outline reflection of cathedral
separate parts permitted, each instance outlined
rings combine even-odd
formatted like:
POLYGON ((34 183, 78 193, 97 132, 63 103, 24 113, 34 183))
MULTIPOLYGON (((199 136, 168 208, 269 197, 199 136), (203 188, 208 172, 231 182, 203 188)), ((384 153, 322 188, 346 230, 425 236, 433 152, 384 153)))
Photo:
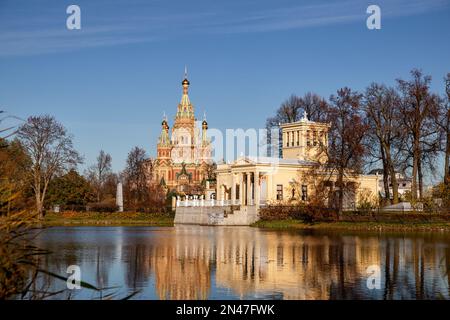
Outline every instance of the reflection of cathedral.
POLYGON ((196 120, 194 112, 194 107, 191 103, 188 94, 189 83, 186 72, 182 82, 183 92, 181 100, 178 106, 174 124, 170 135, 169 132, 169 126, 166 116, 162 122, 162 128, 157 147, 157 157, 154 164, 154 181, 164 186, 171 190, 175 189, 179 192, 183 192, 192 194, 199 193, 208 178, 207 173, 208 166, 211 162, 211 146, 207 134, 208 125, 204 117, 201 126, 201 131, 196 125, 196 120))

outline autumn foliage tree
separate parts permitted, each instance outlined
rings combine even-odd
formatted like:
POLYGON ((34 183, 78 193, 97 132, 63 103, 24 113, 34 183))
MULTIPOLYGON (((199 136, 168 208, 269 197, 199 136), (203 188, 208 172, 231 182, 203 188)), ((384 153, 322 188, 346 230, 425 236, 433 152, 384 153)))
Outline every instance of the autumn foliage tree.
POLYGON ((337 90, 337 94, 330 97, 329 121, 333 124, 329 132, 329 145, 327 151, 329 164, 332 169, 336 171, 337 177, 336 183, 338 196, 338 214, 341 215, 343 210, 345 192, 355 190, 347 190, 354 185, 346 182, 348 175, 356 172, 359 173, 362 167, 365 151, 365 147, 363 142, 368 126, 364 122, 361 107, 361 101, 362 95, 353 91, 348 87, 337 90))
POLYGON ((81 162, 81 158, 78 153, 74 148, 72 138, 64 127, 53 117, 46 115, 42 116, 31 116, 19 129, 17 135, 21 144, 30 160, 30 165, 23 169, 27 174, 27 179, 34 193, 36 210, 39 218, 43 218, 44 208, 44 203, 50 182, 56 175, 65 173, 70 169, 75 167, 81 162))
POLYGON ((79 174, 76 170, 72 169, 63 175, 55 178, 49 183, 48 194, 46 201, 47 205, 62 205, 66 207, 71 206, 75 208, 83 207, 95 200, 95 190, 85 178, 79 174))

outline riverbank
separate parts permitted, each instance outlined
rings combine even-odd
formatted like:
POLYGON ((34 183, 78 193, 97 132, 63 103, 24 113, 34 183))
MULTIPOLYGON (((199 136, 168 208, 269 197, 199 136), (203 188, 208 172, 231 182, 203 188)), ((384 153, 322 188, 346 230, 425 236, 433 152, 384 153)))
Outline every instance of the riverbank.
POLYGON ((48 226, 114 226, 173 226, 174 216, 173 214, 157 214, 133 212, 110 213, 90 212, 66 212, 62 213, 46 213, 43 225, 48 226))
MULTIPOLYGON (((394 231, 409 232, 418 232, 422 231, 427 232, 431 231, 450 232, 450 222, 425 222, 417 223, 407 222, 403 223, 387 222, 326 222, 306 223, 300 220, 290 219, 284 219, 282 220, 261 220, 251 225, 251 227, 279 230, 306 230, 311 229, 345 231, 383 231, 390 232, 394 231)), ((158 214, 133 212, 111 213, 87 212, 66 212, 62 213, 47 213, 43 223, 46 226, 159 226, 170 227, 174 226, 174 214, 158 214)))
POLYGON ((287 219, 285 220, 277 220, 265 221, 261 220, 253 224, 252 227, 283 230, 303 230, 314 229, 321 230, 364 231, 382 231, 391 232, 395 231, 406 232, 428 232, 433 231, 446 232, 450 232, 450 223, 446 222, 413 223, 403 223, 381 222, 328 222, 306 223, 300 220, 287 219))

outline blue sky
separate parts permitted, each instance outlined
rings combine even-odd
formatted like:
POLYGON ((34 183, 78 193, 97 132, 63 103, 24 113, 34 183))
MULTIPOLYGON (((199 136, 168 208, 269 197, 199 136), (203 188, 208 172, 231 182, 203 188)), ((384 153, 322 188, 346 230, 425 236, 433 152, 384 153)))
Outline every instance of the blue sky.
POLYGON ((432 90, 443 93, 443 77, 450 69, 450 0, 331 1, 253 0, 249 1, 101 0, 94 1, 0 0, 0 108, 22 118, 38 114, 52 114, 74 135, 76 147, 85 157, 85 166, 92 164, 99 150, 103 149, 112 155, 114 171, 122 170, 128 151, 135 145, 142 147, 154 156, 162 114, 166 112, 171 122, 181 95, 180 82, 187 64, 191 83, 190 96, 199 119, 206 110, 210 128, 260 128, 283 100, 293 93, 302 95, 310 90, 326 97, 345 85, 361 91, 372 81, 394 84, 396 77, 408 78, 410 69, 417 67, 433 77, 432 90), (366 9, 369 4, 379 4, 382 15, 382 30, 366 29, 366 9), (81 7, 81 30, 66 30, 66 7, 74 3, 81 7))

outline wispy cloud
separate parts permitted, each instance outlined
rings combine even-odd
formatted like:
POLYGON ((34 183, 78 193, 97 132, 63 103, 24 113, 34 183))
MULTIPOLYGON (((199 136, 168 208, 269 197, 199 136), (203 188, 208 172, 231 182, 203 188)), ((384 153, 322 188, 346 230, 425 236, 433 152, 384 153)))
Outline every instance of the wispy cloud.
MULTIPOLYGON (((281 1, 273 2, 258 1, 217 3, 203 0, 198 5, 186 6, 185 2, 178 5, 171 2, 170 8, 167 1, 144 1, 134 0, 133 7, 124 6, 130 2, 117 0, 113 2, 96 2, 95 7, 90 3, 79 2, 82 9, 82 30, 70 31, 65 29, 65 12, 62 6, 57 9, 52 5, 48 4, 42 14, 36 15, 31 12, 22 12, 12 5, 0 9, 0 49, 0 56, 25 55, 61 52, 96 47, 121 45, 154 41, 175 38, 181 35, 224 34, 234 34, 279 31, 362 21, 367 17, 365 10, 373 2, 355 0, 297 3, 281 1), (18 23, 21 19, 24 23, 18 23)), ((375 2, 382 8, 383 19, 420 14, 448 7, 450 0, 384 0, 375 2)))

